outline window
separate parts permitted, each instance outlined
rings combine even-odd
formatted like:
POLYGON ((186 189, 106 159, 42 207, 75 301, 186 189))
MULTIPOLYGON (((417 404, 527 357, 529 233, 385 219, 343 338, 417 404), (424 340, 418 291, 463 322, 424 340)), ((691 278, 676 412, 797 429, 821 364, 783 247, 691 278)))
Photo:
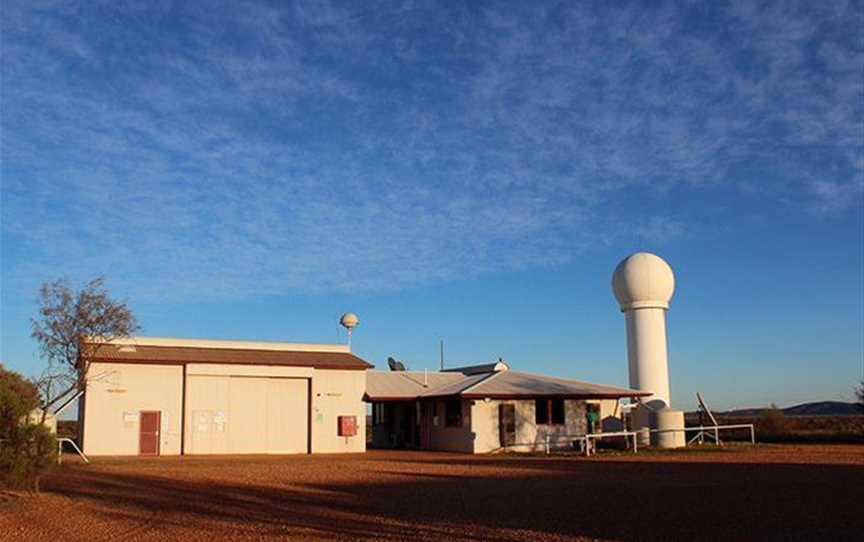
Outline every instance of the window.
POLYGON ((535 423, 538 425, 565 425, 565 416, 564 399, 552 398, 535 399, 535 423))
POLYGON ((547 399, 536 399, 535 402, 535 420, 537 425, 545 424, 549 424, 549 405, 547 399))
POLYGON ((445 402, 445 426, 450 427, 457 427, 461 426, 462 408, 461 400, 457 398, 458 399, 450 399, 445 402))
POLYGON ((565 414, 564 399, 554 399, 550 401, 551 405, 551 424, 564 425, 565 423, 565 414))

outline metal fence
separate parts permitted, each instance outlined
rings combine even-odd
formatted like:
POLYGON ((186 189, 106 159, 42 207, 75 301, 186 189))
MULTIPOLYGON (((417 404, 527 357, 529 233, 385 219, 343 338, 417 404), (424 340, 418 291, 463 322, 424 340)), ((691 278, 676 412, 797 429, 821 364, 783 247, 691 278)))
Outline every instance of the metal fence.
POLYGON ((568 441, 574 446, 577 442, 581 451, 587 456, 596 452, 596 441, 606 438, 624 438, 628 448, 632 448, 633 453, 638 453, 638 435, 646 433, 658 433, 681 432, 685 435, 689 432, 697 434, 685 443, 689 445, 697 441, 701 444, 705 441, 706 437, 718 445, 722 445, 719 434, 721 430, 734 430, 749 429, 751 445, 756 443, 754 424, 731 424, 729 425, 698 426, 675 429, 655 429, 636 431, 625 431, 593 433, 581 435, 545 435, 545 451, 548 455, 551 451, 553 438, 557 441, 563 440, 568 441))

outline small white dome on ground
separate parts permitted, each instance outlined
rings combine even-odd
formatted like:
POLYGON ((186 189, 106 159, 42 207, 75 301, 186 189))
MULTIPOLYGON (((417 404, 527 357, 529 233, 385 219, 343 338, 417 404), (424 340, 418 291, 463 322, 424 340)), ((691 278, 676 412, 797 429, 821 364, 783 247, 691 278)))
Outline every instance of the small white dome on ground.
POLYGON ((612 282, 613 291, 623 311, 641 308, 659 308, 668 309, 675 287, 674 273, 668 263, 657 255, 645 252, 640 252, 631 255, 620 262, 614 272, 612 282))

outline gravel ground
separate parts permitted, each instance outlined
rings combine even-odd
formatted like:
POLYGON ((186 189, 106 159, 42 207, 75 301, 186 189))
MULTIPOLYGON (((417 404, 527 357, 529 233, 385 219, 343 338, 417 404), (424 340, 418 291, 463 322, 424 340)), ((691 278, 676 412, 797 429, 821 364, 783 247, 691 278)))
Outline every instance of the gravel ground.
POLYGON ((24 497, 0 490, 0 540, 92 541, 107 540, 182 540, 199 541, 283 539, 480 540, 858 540, 864 529, 864 446, 784 446, 741 447, 732 450, 604 455, 589 459, 578 457, 473 456, 425 452, 372 451, 363 455, 203 457, 143 459, 97 459, 89 466, 70 461, 45 479, 43 497, 24 497))

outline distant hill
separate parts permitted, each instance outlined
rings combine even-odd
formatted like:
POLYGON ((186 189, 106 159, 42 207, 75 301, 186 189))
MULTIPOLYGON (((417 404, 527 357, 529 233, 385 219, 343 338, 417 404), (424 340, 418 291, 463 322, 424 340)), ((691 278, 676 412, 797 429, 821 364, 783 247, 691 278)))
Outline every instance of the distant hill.
MULTIPOLYGON (((780 409, 786 416, 817 416, 824 415, 828 416, 847 415, 864 415, 864 408, 860 404, 854 403, 834 401, 822 401, 802 404, 780 409)), ((716 412, 715 414, 727 416, 760 416, 767 408, 750 408, 748 409, 738 409, 722 412, 716 412)))

